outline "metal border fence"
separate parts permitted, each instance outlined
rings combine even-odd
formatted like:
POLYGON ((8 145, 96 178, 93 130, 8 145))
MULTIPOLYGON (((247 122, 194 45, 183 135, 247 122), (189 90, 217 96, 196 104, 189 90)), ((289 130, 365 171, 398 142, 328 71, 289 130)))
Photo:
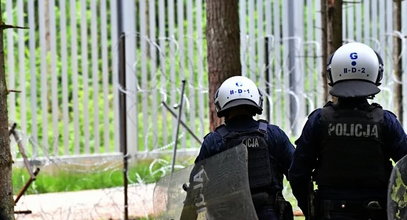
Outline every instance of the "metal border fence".
MULTIPOLYGON (((119 152, 119 93, 125 93, 127 98, 126 118, 127 122, 127 139, 130 153, 136 155, 166 152, 173 147, 176 120, 161 103, 165 102, 172 107, 180 100, 181 80, 186 79, 185 109, 181 118, 198 137, 203 137, 208 131, 208 106, 205 25, 205 1, 199 0, 8 0, 2 3, 5 7, 4 15, 6 23, 29 27, 29 30, 6 30, 6 70, 9 89, 16 89, 21 93, 11 93, 8 100, 10 121, 17 122, 30 157, 90 155, 119 152), (126 88, 121 87, 118 82, 119 37, 122 31, 126 37, 126 88)), ((243 74, 255 80, 266 96, 264 114, 259 116, 279 126, 294 138, 298 135, 308 114, 314 109, 323 106, 321 78, 321 27, 320 0, 285 1, 281 0, 239 0, 241 40, 241 55, 243 74)), ((381 87, 382 91, 375 100, 392 111, 393 85, 407 82, 404 76, 401 82, 396 80, 392 71, 392 37, 399 36, 402 40, 403 49, 400 58, 406 67, 406 39, 407 23, 403 24, 402 33, 392 30, 392 0, 363 0, 345 4, 343 10, 343 38, 347 41, 359 41, 369 44, 383 56, 385 65, 385 76, 381 87)), ((180 152, 196 151, 199 145, 183 127, 179 139, 181 144, 180 152)), ((403 12, 407 12, 407 1, 402 1, 403 12)), ((402 13, 402 19, 406 20, 406 13, 402 13)), ((406 95, 406 86, 402 91, 406 95)), ((407 101, 404 95, 403 104, 407 101)))

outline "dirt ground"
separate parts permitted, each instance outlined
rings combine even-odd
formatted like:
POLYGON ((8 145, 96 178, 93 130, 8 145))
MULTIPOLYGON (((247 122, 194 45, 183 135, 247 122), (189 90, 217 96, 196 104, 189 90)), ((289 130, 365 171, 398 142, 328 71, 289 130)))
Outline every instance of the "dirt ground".
MULTIPOLYGON (((14 210, 18 211, 32 210, 32 214, 21 214, 15 215, 16 219, 21 220, 92 220, 123 219, 124 203, 124 192, 122 187, 118 188, 114 188, 98 190, 91 190, 74 192, 52 193, 33 195, 28 195, 24 196, 19 200, 14 210)), ((128 205, 129 216, 134 217, 145 217, 153 213, 153 199, 154 183, 147 185, 133 185, 128 188, 128 205)))
MULTIPOLYGON (((21 211, 31 210, 33 214, 15 214, 16 220, 115 220, 124 219, 124 195, 122 186, 117 188, 113 188, 97 190, 90 190, 73 192, 55 193, 40 194, 23 196, 17 204, 15 211, 21 211)), ((153 197, 155 184, 139 184, 137 185, 130 185, 128 189, 128 209, 130 219, 150 216, 154 216, 153 197)), ((294 206, 294 211, 299 213, 298 207, 294 206)), ((296 217, 295 220, 303 220, 303 217, 296 217)), ((293 200, 291 193, 287 198, 293 200)), ((156 210, 161 209, 157 205, 156 210)))

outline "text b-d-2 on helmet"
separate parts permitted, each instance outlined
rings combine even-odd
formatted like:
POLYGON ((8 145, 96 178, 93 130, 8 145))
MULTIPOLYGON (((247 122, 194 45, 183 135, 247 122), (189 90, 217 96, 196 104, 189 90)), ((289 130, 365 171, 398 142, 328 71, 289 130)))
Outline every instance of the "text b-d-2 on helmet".
POLYGON ((329 61, 327 70, 330 83, 329 84, 332 88, 330 94, 337 97, 371 97, 380 92, 379 86, 383 76, 383 62, 380 56, 370 47, 364 44, 356 42, 344 44, 334 52, 329 61))
POLYGON ((246 77, 242 76, 234 76, 225 80, 218 89, 215 94, 214 101, 218 117, 223 117, 228 110, 234 107, 241 106, 246 106, 252 109, 254 114, 261 114, 262 110, 262 106, 263 98, 261 93, 253 81, 246 77))

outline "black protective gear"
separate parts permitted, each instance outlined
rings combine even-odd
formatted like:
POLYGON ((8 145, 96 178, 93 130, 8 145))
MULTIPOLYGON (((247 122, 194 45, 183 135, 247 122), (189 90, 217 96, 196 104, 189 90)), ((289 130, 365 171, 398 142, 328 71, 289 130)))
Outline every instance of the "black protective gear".
POLYGON ((256 129, 243 132, 232 132, 227 130, 226 126, 219 126, 216 130, 223 138, 226 148, 230 148, 238 145, 242 143, 247 147, 248 151, 248 163, 249 181, 251 190, 258 192, 258 189, 265 188, 271 185, 272 181, 272 175, 273 175, 270 162, 269 145, 267 141, 267 124, 264 122, 260 122, 258 128, 256 129))
POLYGON ((365 187, 386 187, 392 167, 389 158, 383 151, 383 136, 382 132, 383 110, 379 105, 369 105, 356 109, 348 109, 338 108, 330 102, 322 109, 321 116, 321 125, 322 123, 321 133, 322 137, 319 152, 319 159, 315 174, 317 185, 320 186, 339 188, 352 187, 352 188, 365 187), (338 158, 346 158, 346 162, 336 159, 338 158))

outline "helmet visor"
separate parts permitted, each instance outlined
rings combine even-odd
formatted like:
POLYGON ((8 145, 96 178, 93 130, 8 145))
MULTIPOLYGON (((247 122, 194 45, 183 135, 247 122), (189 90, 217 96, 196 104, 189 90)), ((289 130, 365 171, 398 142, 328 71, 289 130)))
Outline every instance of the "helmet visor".
POLYGON ((374 95, 380 92, 380 89, 373 83, 368 81, 356 80, 345 80, 347 81, 342 81, 335 83, 330 91, 330 94, 337 97, 367 97, 373 95, 374 95))

